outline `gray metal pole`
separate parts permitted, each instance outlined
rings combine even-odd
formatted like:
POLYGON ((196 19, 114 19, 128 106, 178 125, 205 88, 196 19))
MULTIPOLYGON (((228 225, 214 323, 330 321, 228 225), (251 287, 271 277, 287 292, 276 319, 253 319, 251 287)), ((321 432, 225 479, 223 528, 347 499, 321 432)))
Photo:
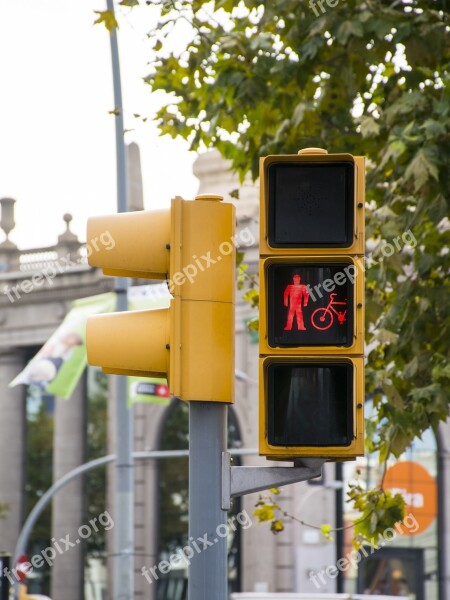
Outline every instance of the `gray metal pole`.
POLYGON ((194 551, 189 569, 188 592, 188 600, 228 600, 227 537, 226 532, 227 512, 221 509, 222 499, 222 452, 226 452, 227 438, 227 405, 220 403, 190 401, 189 406, 189 546, 194 551))
MULTIPOLYGON (((115 600, 132 600, 134 593, 134 508, 133 463, 132 455, 133 447, 133 433, 132 410, 127 403, 127 377, 116 376, 114 380, 115 388, 115 448, 117 457, 115 478, 114 515, 115 520, 114 537, 114 561, 113 596, 115 600)), ((126 151, 124 139, 124 126, 117 30, 112 28, 110 35, 115 111, 117 190, 117 210, 119 212, 128 212, 126 151)), ((118 277, 114 283, 117 296, 117 312, 129 310, 127 297, 128 279, 118 277)), ((107 0, 107 10, 114 12, 114 0, 107 0)))
MULTIPOLYGON (((115 448, 117 459, 115 470, 114 517, 115 525, 114 529, 113 584, 113 600, 132 600, 134 596, 134 495, 133 460, 132 456, 133 444, 132 409, 127 406, 127 378, 122 376, 115 376, 115 448)), ((127 310, 120 305, 120 298, 127 295, 119 293, 117 297, 117 311, 127 310)))

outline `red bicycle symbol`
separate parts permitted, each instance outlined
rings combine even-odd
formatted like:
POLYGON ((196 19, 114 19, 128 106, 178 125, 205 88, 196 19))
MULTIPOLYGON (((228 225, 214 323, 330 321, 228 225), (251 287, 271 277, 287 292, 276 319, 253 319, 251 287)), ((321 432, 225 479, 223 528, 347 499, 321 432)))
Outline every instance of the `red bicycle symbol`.
POLYGON ((312 325, 319 330, 326 330, 332 326, 336 315, 337 318, 340 325, 343 325, 346 319, 346 310, 342 312, 337 311, 334 307, 339 305, 342 306, 347 306, 347 301, 333 301, 337 294, 333 292, 330 296, 330 300, 326 308, 318 308, 312 313, 311 318, 312 325))

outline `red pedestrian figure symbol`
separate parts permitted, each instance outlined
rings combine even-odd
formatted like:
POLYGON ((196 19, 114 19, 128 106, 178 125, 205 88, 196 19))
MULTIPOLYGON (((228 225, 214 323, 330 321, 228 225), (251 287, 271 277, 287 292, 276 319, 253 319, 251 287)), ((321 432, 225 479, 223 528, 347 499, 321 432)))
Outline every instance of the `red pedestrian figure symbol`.
POLYGON ((301 279, 300 275, 294 273, 293 278, 293 284, 288 284, 284 291, 284 306, 289 307, 289 310, 286 325, 284 329, 288 331, 292 330, 294 315, 295 313, 298 331, 299 330, 305 331, 302 308, 307 306, 309 297, 308 291, 306 286, 300 283, 301 279))

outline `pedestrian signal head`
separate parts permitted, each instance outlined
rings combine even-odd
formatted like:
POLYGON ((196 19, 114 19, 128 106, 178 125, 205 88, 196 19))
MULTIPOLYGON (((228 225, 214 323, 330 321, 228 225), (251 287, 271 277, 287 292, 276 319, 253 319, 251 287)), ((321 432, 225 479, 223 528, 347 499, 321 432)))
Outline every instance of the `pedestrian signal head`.
POLYGON ((347 154, 330 155, 325 151, 310 149, 295 155, 268 156, 260 160, 261 200, 260 275, 260 453, 271 458, 289 458, 313 456, 333 459, 355 457, 363 453, 364 368, 363 364, 364 334, 364 267, 364 159, 347 154))

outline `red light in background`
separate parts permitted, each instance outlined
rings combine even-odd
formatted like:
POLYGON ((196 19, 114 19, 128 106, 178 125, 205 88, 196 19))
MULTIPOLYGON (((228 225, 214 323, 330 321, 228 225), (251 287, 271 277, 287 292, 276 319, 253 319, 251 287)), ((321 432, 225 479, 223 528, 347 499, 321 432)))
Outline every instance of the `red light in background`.
POLYGON ((169 397, 170 395, 169 389, 167 385, 165 384, 158 384, 157 386, 156 384, 156 388, 155 392, 157 396, 164 397, 169 397))
POLYGON ((30 563, 28 555, 24 554, 22 554, 17 558, 16 565, 16 569, 17 577, 19 580, 19 582, 25 581, 27 577, 29 568, 25 567, 25 565, 30 563))

